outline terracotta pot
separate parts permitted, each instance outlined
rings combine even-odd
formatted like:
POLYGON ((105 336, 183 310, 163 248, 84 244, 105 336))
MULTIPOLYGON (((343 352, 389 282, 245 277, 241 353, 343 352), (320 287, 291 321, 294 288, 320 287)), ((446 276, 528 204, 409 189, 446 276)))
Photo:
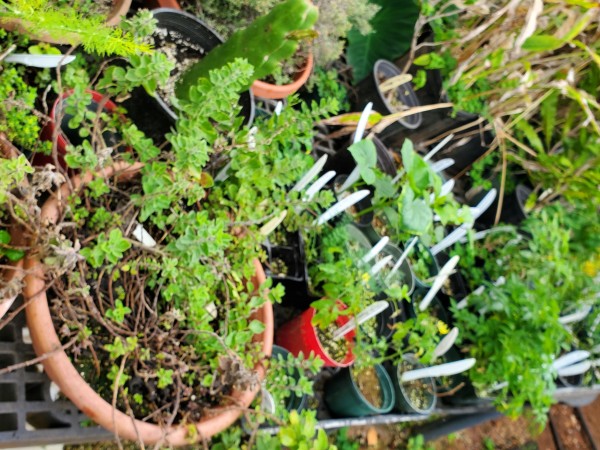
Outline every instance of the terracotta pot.
MULTIPOLYGON (((13 19, 11 20, 4 20, 0 21, 0 27, 8 31, 13 31, 28 35, 31 39, 52 44, 66 45, 70 45, 77 40, 76 34, 72 33, 66 33, 59 37, 51 36, 46 33, 34 33, 30 35, 23 26, 23 22, 19 19, 13 19)), ((131 7, 132 0, 113 0, 113 6, 108 15, 105 23, 110 26, 116 26, 127 13, 131 7)))
POLYGON ((297 73, 292 83, 285 85, 276 85, 258 80, 254 81, 251 88, 252 92, 255 96, 271 99, 282 99, 297 92, 306 82, 312 71, 313 67, 313 54, 309 52, 306 62, 305 68, 297 73))
MULTIPOLYGON (((31 335, 32 343, 37 355, 53 353, 42 362, 48 376, 57 384, 62 392, 84 413, 96 423, 126 439, 136 441, 140 440, 147 444, 159 443, 165 446, 189 445, 189 426, 172 426, 164 429, 158 425, 134 419, 113 407, 96 393, 81 376, 66 353, 61 348, 61 343, 55 331, 46 295, 45 275, 43 265, 33 257, 28 257, 25 261, 25 266, 29 271, 26 278, 25 296, 29 301, 26 308, 27 322, 31 335)), ((211 414, 195 424, 197 431, 198 440, 208 438, 232 425, 241 416, 241 410, 234 408, 231 404, 213 409, 211 414)), ((262 351, 266 356, 270 356, 272 350, 274 326, 272 305, 268 302, 254 314, 253 318, 261 321, 267 326, 261 335, 255 335, 256 340, 262 342, 262 351)), ((106 177, 118 174, 120 179, 126 179, 135 176, 143 165, 139 163, 134 164, 120 163, 102 170, 106 177)), ((249 391, 232 390, 231 401, 243 408, 248 407, 259 390, 258 385, 255 390, 249 391)), ((56 222, 60 214, 58 202, 55 196, 46 202, 42 209, 42 217, 52 222, 56 222)), ((256 271, 251 283, 258 286, 267 279, 259 262, 254 260, 256 271)), ((75 189, 93 179, 90 173, 72 178, 72 183, 75 189)), ((254 368, 258 372, 259 378, 264 379, 265 371, 261 363, 254 368)), ((60 190, 64 199, 71 192, 66 183, 60 190)))
MULTIPOLYGON (((3 286, 12 282, 18 282, 24 277, 24 273, 22 269, 23 265, 23 259, 15 262, 8 261, 5 268, 0 270, 0 281, 3 286)), ((0 133, 0 155, 5 158, 16 158, 19 152, 13 144, 9 141, 4 133, 0 133)), ((0 319, 6 314, 18 295, 18 293, 0 299, 0 319)), ((17 245, 22 245, 24 240, 20 229, 15 225, 11 224, 8 228, 11 238, 11 243, 13 242, 17 245)))

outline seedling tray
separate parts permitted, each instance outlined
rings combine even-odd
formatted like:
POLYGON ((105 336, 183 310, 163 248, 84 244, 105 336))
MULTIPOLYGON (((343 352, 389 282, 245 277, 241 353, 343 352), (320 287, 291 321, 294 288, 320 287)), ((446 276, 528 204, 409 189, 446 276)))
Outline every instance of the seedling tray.
MULTIPOLYGON (((41 364, 32 364, 7 373, 0 374, 0 448, 10 448, 57 443, 79 443, 99 441, 114 438, 112 433, 95 425, 69 401, 61 398, 53 400, 54 392, 51 393, 51 382, 43 371, 41 364)), ((14 319, 0 330, 0 370, 6 367, 27 362, 35 359, 35 354, 28 338, 28 330, 25 324, 25 315, 22 310, 14 319)), ((7 314, 7 315, 23 304, 19 299, 7 314)))

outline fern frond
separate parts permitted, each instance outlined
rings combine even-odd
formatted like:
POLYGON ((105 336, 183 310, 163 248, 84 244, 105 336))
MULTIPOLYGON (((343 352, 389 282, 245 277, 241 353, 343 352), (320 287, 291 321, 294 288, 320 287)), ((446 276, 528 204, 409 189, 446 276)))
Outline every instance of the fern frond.
POLYGON ((148 44, 137 42, 133 35, 118 28, 113 28, 106 25, 102 16, 83 17, 76 9, 65 7, 51 9, 48 0, 0 0, 0 21, 19 19, 23 30, 33 36, 47 35, 51 37, 73 45, 81 44, 86 52, 95 53, 101 56, 111 55, 128 56, 141 52, 147 52, 152 49, 148 44))

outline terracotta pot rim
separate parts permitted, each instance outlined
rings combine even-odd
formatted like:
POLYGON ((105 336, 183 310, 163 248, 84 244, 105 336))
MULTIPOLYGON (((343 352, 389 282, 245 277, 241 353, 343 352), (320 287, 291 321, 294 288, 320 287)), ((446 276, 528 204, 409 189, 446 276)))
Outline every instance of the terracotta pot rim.
POLYGON ((251 87, 252 93, 256 96, 271 99, 282 99, 293 94, 301 88, 306 82, 312 72, 314 62, 314 58, 312 52, 309 52, 306 61, 306 66, 300 71, 296 75, 292 83, 284 85, 277 85, 258 80, 254 81, 251 87))
MULTIPOLYGON (((132 418, 126 414, 116 409, 97 394, 81 376, 63 349, 53 324, 45 289, 45 276, 42 263, 28 254, 24 263, 27 271, 24 295, 28 302, 26 309, 27 321, 35 351, 39 355, 52 352, 42 363, 48 376, 58 385, 61 390, 78 408, 95 422, 126 439, 143 442, 147 444, 157 444, 179 446, 193 443, 189 436, 189 425, 195 425, 197 432, 194 441, 206 439, 230 426, 238 419, 242 412, 235 404, 247 409, 259 390, 258 385, 253 391, 232 391, 233 404, 213 409, 215 415, 210 414, 195 424, 172 426, 165 429, 158 425, 132 418)), ((266 302, 255 314, 257 319, 265 323, 267 329, 260 335, 256 335, 263 343, 262 351, 266 357, 270 356, 272 349, 274 329, 273 312, 271 302, 266 302)), ((122 176, 133 176, 143 167, 143 163, 118 163, 103 170, 104 175, 108 177, 118 174, 122 176)), ((58 200, 53 196, 42 207, 42 217, 52 221, 59 217, 58 200)), ((252 283, 260 285, 267 279, 259 260, 253 260, 256 270, 252 283)), ((93 178, 93 174, 86 173, 71 180, 76 189, 93 178)), ((265 369, 260 362, 255 368, 261 381, 265 378, 265 369)), ((59 189, 63 195, 71 191, 66 183, 59 189)))
MULTIPOLYGON (((58 37, 52 37, 46 33, 27 33, 23 26, 23 21, 20 19, 11 19, 7 20, 0 20, 0 27, 10 31, 15 31, 20 33, 29 35, 31 39, 52 44, 63 45, 71 45, 77 35, 73 33, 65 33, 65 35, 58 37)), ((113 0, 113 6, 107 16, 105 23, 109 26, 115 26, 119 24, 121 20, 127 13, 131 6, 132 0, 113 0)))

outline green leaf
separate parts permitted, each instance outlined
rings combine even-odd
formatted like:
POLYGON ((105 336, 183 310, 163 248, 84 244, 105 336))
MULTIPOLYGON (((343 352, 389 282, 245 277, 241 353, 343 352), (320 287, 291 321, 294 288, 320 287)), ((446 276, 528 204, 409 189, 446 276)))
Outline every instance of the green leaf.
POLYGON ((444 58, 436 53, 427 53, 417 57, 414 61, 414 65, 422 66, 428 69, 443 69, 447 67, 446 61, 444 58))
POLYGON ((4 254, 9 260, 13 262, 21 260, 25 255, 25 252, 20 250, 8 249, 3 249, 5 250, 0 250, 0 254, 4 254))
POLYGON ((375 146, 372 140, 368 139, 364 139, 350 146, 348 150, 352 155, 358 166, 360 171, 360 175, 367 184, 373 184, 375 181, 375 174, 372 169, 377 165, 377 155, 375 146))
POLYGON ((544 148, 542 142, 539 137, 535 130, 531 124, 525 120, 521 120, 516 123, 516 127, 524 133, 532 148, 538 152, 544 152, 544 148))
POLYGON ((11 239, 10 233, 8 231, 4 230, 0 230, 0 244, 4 244, 6 245, 10 243, 11 239))
POLYGON ((249 329, 255 334, 257 334, 262 333, 265 329, 265 324, 257 320, 253 320, 249 325, 249 329))
POLYGON ((286 428, 282 428, 279 433, 279 435, 282 445, 286 447, 293 447, 296 442, 296 437, 294 431, 294 430, 286 428))
POLYGON ((415 198, 415 194, 410 188, 406 187, 399 198, 402 223, 404 228, 414 234, 421 235, 431 226, 433 219, 433 213, 431 209, 422 198, 415 198))
POLYGON ((522 48, 528 51, 535 51, 539 52, 546 51, 552 51, 557 49, 561 47, 565 44, 565 41, 550 35, 539 35, 535 36, 531 36, 523 43, 522 48))
POLYGON ((401 149, 402 161, 403 165, 408 177, 408 180, 412 189, 416 194, 420 194, 431 185, 430 169, 428 165, 413 149, 412 143, 408 144, 405 143, 401 149))
POLYGON ((540 105, 540 112, 542 119, 542 124, 545 143, 547 148, 550 148, 556 122, 558 99, 558 91, 554 90, 540 105))
POLYGON ((380 59, 394 60, 406 52, 410 47, 415 23, 419 14, 419 7, 411 0, 374 0, 370 2, 382 6, 370 22, 373 31, 365 36, 353 28, 348 34, 348 46, 347 55, 349 63, 353 67, 354 80, 358 82, 369 75, 375 62, 380 59))

